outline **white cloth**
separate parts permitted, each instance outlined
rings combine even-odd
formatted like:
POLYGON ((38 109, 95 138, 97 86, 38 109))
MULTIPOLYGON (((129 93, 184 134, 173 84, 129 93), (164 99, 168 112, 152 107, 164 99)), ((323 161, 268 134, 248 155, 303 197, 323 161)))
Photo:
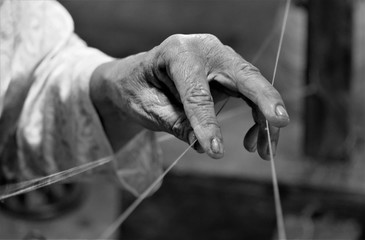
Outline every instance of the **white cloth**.
MULTIPOLYGON (((13 181, 23 181, 50 174, 105 157, 114 154, 104 131, 102 125, 89 97, 89 81, 92 73, 97 66, 113 59, 96 49, 88 47, 85 43, 74 34, 74 28, 72 18, 59 2, 51 0, 24 1, 20 0, 0 0, 0 138, 1 174, 13 181)), ((116 154, 119 168, 122 170, 119 176, 124 187, 136 194, 140 193, 161 171, 161 154, 152 133, 144 131, 128 144, 128 153, 124 152, 116 154), (138 157, 131 161, 131 156, 138 157)))

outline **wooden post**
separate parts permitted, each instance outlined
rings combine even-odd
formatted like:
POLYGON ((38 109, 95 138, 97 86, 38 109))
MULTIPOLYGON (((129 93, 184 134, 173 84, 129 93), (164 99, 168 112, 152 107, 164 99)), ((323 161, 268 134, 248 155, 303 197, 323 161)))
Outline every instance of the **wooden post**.
POLYGON ((352 42, 353 14, 354 0, 308 0, 308 33, 306 85, 312 87, 316 90, 314 94, 309 95, 305 100, 305 136, 304 151, 307 156, 315 158, 317 160, 329 161, 348 160, 350 155, 347 150, 346 141, 349 135, 349 113, 350 85, 352 74, 352 42))

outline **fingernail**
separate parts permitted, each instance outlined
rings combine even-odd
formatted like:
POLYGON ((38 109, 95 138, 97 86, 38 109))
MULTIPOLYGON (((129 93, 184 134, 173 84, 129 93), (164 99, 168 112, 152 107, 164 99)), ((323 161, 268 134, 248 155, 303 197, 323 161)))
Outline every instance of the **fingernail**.
POLYGON ((213 138, 211 142, 211 149, 213 153, 218 154, 222 152, 222 147, 219 139, 217 138, 213 138))
POLYGON ((289 117, 287 112, 283 106, 281 105, 277 105, 276 110, 276 115, 280 117, 284 117, 287 118, 289 117))

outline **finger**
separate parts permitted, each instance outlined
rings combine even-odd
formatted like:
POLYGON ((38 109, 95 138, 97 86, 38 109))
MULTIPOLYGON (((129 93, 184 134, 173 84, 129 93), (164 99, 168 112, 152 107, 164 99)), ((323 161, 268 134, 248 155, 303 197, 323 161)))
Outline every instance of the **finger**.
POLYGON ((144 127, 153 131, 163 131, 171 134, 183 141, 189 143, 189 133, 192 132, 192 128, 186 116, 182 106, 177 103, 170 98, 162 90, 157 88, 152 87, 145 90, 140 91, 136 98, 131 100, 132 104, 128 107, 132 108, 134 114, 134 118, 144 127))
POLYGON ((166 126, 166 128, 162 129, 163 131, 168 132, 183 141, 189 144, 189 145, 193 144, 193 148, 199 153, 204 153, 204 151, 200 145, 188 120, 183 110, 184 109, 180 109, 173 105, 167 105, 162 107, 162 106, 155 108, 155 110, 159 115, 159 122, 160 120, 159 126, 166 126))
POLYGON ((193 142, 194 143, 193 147, 198 153, 202 153, 206 152, 204 150, 199 143, 193 131, 192 130, 189 134, 189 144, 190 146, 193 142))
MULTIPOLYGON (((266 124, 264 125, 260 125, 258 133, 257 145, 257 149, 258 153, 262 159, 266 160, 270 160, 270 154, 268 141, 268 137, 267 133, 266 124)), ((277 142, 278 143, 280 128, 275 127, 269 125, 270 138, 273 155, 274 157, 276 153, 277 142)))
POLYGON ((186 54, 180 57, 180 62, 173 62, 169 67, 170 78, 174 81, 176 87, 180 95, 181 101, 183 104, 185 113, 201 146, 208 155, 214 158, 219 158, 223 157, 223 141, 220 128, 217 121, 214 109, 214 104, 206 76, 204 65, 198 57, 190 54, 186 54))
POLYGON ((248 131, 245 136, 243 143, 244 147, 250 152, 255 152, 257 148, 257 142, 259 129, 259 125, 258 124, 254 124, 248 131))
POLYGON ((280 95, 276 89, 263 77, 257 69, 250 64, 246 63, 245 67, 237 71, 237 80, 237 86, 239 91, 257 105, 267 120, 274 126, 278 127, 282 127, 286 126, 289 122, 289 117, 287 112, 283 101, 280 95))
POLYGON ((256 67, 249 63, 240 56, 231 48, 226 46, 225 50, 220 56, 220 60, 221 64, 212 72, 211 76, 233 92, 237 91, 249 99, 255 104, 257 105, 266 118, 273 126, 280 127, 286 126, 289 122, 289 117, 285 109, 285 106, 281 97, 277 90, 271 85, 271 83, 264 78, 256 67))
POLYGON ((204 152, 196 139, 195 135, 191 126, 181 105, 174 104, 174 99, 172 100, 161 90, 157 88, 150 88, 149 91, 149 95, 142 98, 148 99, 148 105, 141 108, 134 109, 139 112, 140 120, 144 126, 151 130, 158 131, 163 131, 171 134, 190 145, 194 142, 193 148, 200 153, 204 152))
POLYGON ((191 140, 190 135, 194 132, 182 108, 180 108, 173 105, 166 105, 164 106, 155 106, 153 110, 152 116, 158 116, 153 118, 153 124, 159 128, 153 130, 168 132, 173 135, 179 139, 189 144, 190 144, 195 140, 191 140))

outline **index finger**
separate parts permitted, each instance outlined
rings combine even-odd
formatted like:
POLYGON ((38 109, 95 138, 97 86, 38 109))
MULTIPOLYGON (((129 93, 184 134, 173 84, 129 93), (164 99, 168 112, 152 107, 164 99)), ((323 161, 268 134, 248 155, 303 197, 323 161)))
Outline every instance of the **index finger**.
POLYGON ((205 66, 199 57, 185 52, 184 56, 180 56, 181 61, 174 62, 169 65, 169 73, 170 77, 174 82, 181 99, 182 105, 183 103, 185 113, 189 121, 200 144, 208 155, 214 158, 219 158, 223 157, 223 140, 220 128, 216 118, 213 99, 210 90, 205 71, 205 66))
POLYGON ((265 77, 263 77, 257 68, 242 59, 242 63, 239 64, 240 68, 233 70, 235 71, 236 83, 239 92, 248 98, 259 107, 260 110, 271 125, 278 127, 282 127, 286 126, 290 122, 289 117, 287 112, 282 98, 278 91, 277 91, 265 77))

